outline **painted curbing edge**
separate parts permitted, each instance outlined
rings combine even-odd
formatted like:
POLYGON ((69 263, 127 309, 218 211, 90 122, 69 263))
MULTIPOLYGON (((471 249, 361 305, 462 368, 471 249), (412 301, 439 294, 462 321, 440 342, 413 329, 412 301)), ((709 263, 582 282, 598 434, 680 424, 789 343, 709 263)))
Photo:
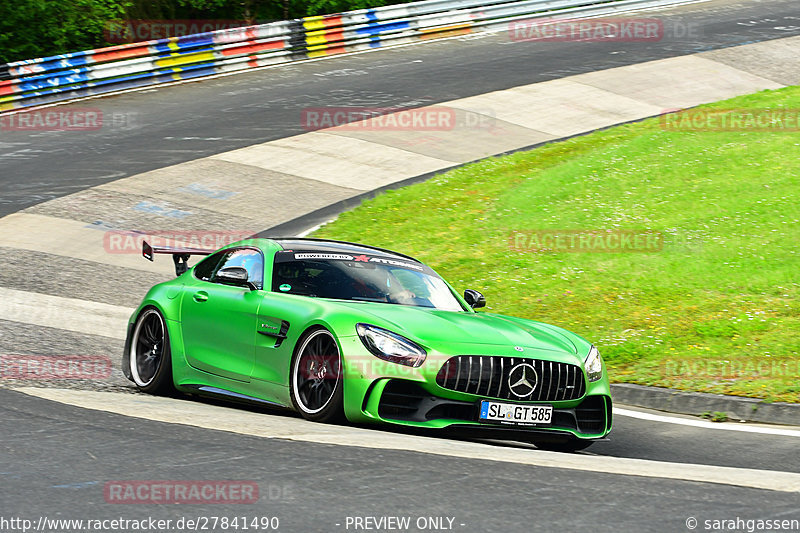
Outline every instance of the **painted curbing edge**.
POLYGON ((629 384, 611 384, 612 397, 615 403, 647 408, 674 413, 693 415, 700 415, 707 412, 724 412, 730 419, 751 422, 792 425, 800 425, 800 404, 778 403, 769 403, 759 399, 704 393, 688 392, 672 389, 629 384))

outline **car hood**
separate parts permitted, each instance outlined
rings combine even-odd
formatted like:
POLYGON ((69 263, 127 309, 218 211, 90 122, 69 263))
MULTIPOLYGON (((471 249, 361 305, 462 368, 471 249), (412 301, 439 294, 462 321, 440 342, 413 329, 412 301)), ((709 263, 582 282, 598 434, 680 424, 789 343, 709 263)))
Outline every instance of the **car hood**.
POLYGON ((577 354, 576 346, 567 336, 560 333, 554 328, 534 322, 490 313, 457 312, 410 306, 367 302, 340 302, 341 305, 357 313, 361 321, 389 329, 407 337, 425 346, 437 343, 449 343, 512 346, 577 354))

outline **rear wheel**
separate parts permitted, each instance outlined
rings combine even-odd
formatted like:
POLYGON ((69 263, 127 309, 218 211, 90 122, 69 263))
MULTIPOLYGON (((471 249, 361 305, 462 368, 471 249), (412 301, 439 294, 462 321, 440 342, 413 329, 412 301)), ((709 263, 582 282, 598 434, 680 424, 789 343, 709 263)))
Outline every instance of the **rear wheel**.
POLYGON ((131 375, 136 386, 142 391, 155 394, 167 394, 174 390, 172 379, 171 358, 168 334, 164 318, 157 309, 151 307, 145 309, 139 316, 135 325, 130 345, 129 360, 131 375))
POLYGON ((295 407, 303 417, 309 420, 321 422, 335 422, 344 420, 343 403, 342 362, 337 343, 332 334, 327 329, 319 328, 306 333, 299 342, 291 367, 291 398, 295 407))

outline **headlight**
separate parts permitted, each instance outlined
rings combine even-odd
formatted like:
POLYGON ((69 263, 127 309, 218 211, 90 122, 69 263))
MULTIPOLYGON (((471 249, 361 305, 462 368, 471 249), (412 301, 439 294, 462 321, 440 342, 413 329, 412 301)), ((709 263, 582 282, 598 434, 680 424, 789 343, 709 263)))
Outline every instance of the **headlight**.
POLYGON ((388 330, 367 324, 360 323, 356 325, 357 332, 363 344, 375 356, 388 361, 412 367, 420 367, 425 360, 427 355, 425 350, 410 340, 388 330))
POLYGON ((595 346, 592 346, 584 364, 587 376, 589 382, 594 382, 602 378, 603 368, 602 359, 598 351, 595 346))

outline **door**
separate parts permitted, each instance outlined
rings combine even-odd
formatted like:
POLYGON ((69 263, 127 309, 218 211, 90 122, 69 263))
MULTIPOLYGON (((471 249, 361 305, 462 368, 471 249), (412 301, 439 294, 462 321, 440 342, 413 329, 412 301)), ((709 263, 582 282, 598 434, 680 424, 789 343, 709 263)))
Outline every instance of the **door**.
POLYGON ((201 370, 217 375, 245 382, 249 381, 254 365, 258 315, 259 306, 264 296, 263 287, 264 262, 261 251, 254 248, 244 247, 225 250, 209 257, 195 268, 195 278, 185 286, 181 307, 182 326, 185 354, 190 365, 201 370), (226 285, 217 281, 216 273, 223 268, 232 266, 243 267, 248 271, 248 279, 256 288, 226 285))

